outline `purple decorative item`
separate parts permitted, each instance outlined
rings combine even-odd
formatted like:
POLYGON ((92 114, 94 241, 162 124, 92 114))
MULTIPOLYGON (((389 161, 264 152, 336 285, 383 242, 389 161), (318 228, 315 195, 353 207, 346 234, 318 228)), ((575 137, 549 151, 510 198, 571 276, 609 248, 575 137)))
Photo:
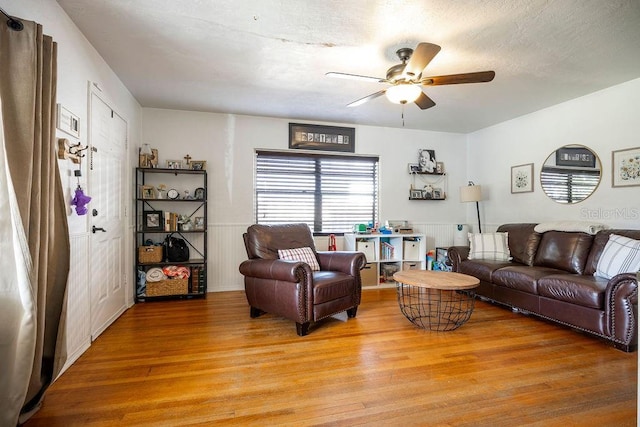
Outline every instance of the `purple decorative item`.
POLYGON ((75 196, 70 204, 76 206, 76 213, 79 215, 86 215, 89 209, 85 206, 91 201, 91 197, 84 194, 82 189, 79 185, 75 191, 75 196))

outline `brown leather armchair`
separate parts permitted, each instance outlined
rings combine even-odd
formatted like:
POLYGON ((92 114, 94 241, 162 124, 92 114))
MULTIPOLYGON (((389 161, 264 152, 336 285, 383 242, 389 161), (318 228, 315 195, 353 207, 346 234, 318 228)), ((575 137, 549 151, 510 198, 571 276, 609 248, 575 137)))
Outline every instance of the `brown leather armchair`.
POLYGON ((366 258, 362 252, 329 251, 321 252, 316 251, 312 234, 307 224, 288 224, 286 225, 251 225, 243 235, 246 250, 249 259, 241 263, 239 269, 244 278, 246 295, 250 308, 250 317, 255 318, 266 312, 287 318, 296 322, 297 334, 301 336, 307 335, 310 324, 345 310, 350 318, 355 317, 361 298, 361 285, 360 270, 365 266, 366 258), (316 255, 320 266, 320 271, 312 271, 308 263, 278 259, 278 249, 310 247, 316 255))

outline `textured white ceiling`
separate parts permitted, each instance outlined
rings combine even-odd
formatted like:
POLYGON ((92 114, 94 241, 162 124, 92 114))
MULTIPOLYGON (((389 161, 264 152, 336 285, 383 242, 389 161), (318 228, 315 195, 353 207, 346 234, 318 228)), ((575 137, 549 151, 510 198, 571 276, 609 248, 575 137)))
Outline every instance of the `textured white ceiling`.
POLYGON ((425 87, 425 91, 437 104, 424 112, 413 104, 404 106, 404 127, 466 133, 639 77, 640 73, 640 0, 426 0, 420 1, 366 0, 242 0, 226 1, 206 0, 57 0, 61 6, 109 64, 143 107, 234 113, 305 120, 401 127, 403 107, 380 97, 356 108, 347 108, 346 104, 386 87, 382 84, 329 78, 324 73, 334 71, 383 77, 390 66, 400 63, 394 52, 401 47, 414 47, 420 41, 438 44, 443 48, 426 69, 424 76, 491 70, 497 72, 493 83, 425 87))

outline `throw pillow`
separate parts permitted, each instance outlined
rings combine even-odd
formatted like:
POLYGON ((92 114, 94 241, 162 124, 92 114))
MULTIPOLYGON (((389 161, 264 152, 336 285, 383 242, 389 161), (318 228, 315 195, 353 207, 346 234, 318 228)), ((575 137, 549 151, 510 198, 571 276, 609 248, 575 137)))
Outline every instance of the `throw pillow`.
POLYGON ((319 271, 320 267, 315 254, 310 247, 304 247, 300 248, 297 248, 281 250, 278 250, 278 255, 280 259, 287 260, 300 261, 308 264, 312 271, 319 271))
POLYGON ((593 275, 609 279, 618 274, 625 273, 637 273, 640 269, 640 240, 636 240, 623 236, 611 234, 607 243, 598 261, 596 271, 593 275))
POLYGON ((508 233, 504 232, 499 232, 497 233, 469 233, 470 246, 469 259, 482 259, 502 261, 509 261, 511 258, 508 245, 508 233))

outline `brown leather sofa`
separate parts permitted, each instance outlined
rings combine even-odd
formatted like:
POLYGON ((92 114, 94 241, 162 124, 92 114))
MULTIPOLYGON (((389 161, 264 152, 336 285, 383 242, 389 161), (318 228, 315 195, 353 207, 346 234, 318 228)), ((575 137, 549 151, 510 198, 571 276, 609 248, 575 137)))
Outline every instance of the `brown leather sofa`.
POLYGON ((366 265, 366 257, 360 252, 327 251, 323 252, 316 251, 312 234, 307 224, 288 224, 286 225, 251 225, 243 236, 248 259, 239 266, 240 273, 244 275, 246 296, 249 304, 251 317, 255 318, 266 312, 287 318, 296 322, 297 334, 302 337, 307 334, 311 323, 345 311, 350 318, 355 317, 361 298, 361 287, 360 270, 366 265), (321 271, 312 271, 309 265, 303 262, 279 259, 278 250, 310 247, 316 255, 321 271))
POLYGON ((496 261, 480 259, 468 260, 469 248, 457 246, 449 248, 448 257, 454 271, 474 276, 481 280, 476 294, 484 299, 511 307, 516 311, 528 313, 592 334, 610 341, 619 349, 629 352, 637 349, 638 293, 638 282, 635 273, 618 274, 609 280, 594 275, 600 255, 612 233, 640 240, 640 230, 611 229, 600 231, 595 235, 579 232, 548 231, 541 234, 534 231, 535 224, 506 224, 498 227, 498 232, 508 232, 509 250, 513 259, 509 261, 496 261))

